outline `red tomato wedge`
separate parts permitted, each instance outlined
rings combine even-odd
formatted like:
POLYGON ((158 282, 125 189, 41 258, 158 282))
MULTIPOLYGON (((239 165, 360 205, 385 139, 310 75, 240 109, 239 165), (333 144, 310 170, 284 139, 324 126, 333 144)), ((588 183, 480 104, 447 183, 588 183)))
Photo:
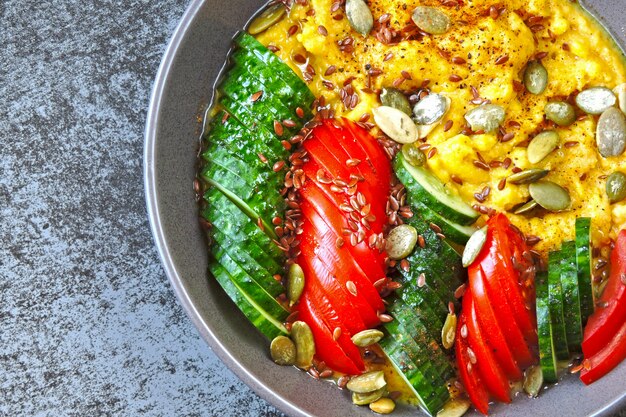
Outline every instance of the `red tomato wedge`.
POLYGON ((316 356, 334 370, 353 375, 361 373, 365 368, 359 351, 350 338, 354 333, 380 325, 378 314, 384 312, 385 306, 374 283, 386 275, 385 253, 369 246, 369 237, 383 232, 387 221, 386 206, 391 184, 391 164, 386 154, 366 130, 347 120, 323 120, 314 129, 302 145, 307 154, 302 157, 301 185, 297 187, 301 214, 300 253, 296 260, 305 273, 305 287, 299 303, 300 319, 311 325, 317 348, 316 356))
POLYGON ((624 322, 619 329, 613 336, 611 341, 601 350, 594 355, 586 359, 583 363, 583 368, 580 377, 581 381, 587 385, 593 383, 607 374, 619 365, 622 361, 626 359, 626 322, 624 322))
MULTIPOLYGON (((466 315, 462 314, 459 319, 457 325, 457 335, 455 345, 455 350, 458 367, 459 377, 464 386, 471 401, 479 412, 487 415, 489 406, 489 395, 479 373, 468 352, 468 348, 471 349, 466 338, 460 337, 462 327, 466 324, 466 315)), ((465 296, 469 298, 467 292, 465 296)))
MULTIPOLYGON (((507 403, 511 402, 509 381, 497 361, 493 353, 488 347, 485 342, 486 337, 483 333, 478 321, 478 316, 471 293, 466 294, 463 300, 463 316, 467 330, 467 340, 475 355, 477 360, 476 366, 483 382, 490 395, 496 400, 507 403)), ((459 331, 456 337, 461 339, 462 335, 459 331)))
POLYGON ((485 283, 486 279, 479 264, 474 263, 468 268, 469 282, 471 293, 473 294, 480 325, 486 335, 485 342, 492 351, 508 378, 512 380, 518 380, 522 378, 522 373, 508 344, 497 319, 497 314, 492 306, 485 283))
MULTIPOLYGON (((618 236, 615 247, 611 253, 611 275, 602 295, 598 301, 596 310, 589 318, 583 337, 583 354, 596 366, 601 363, 608 363, 609 358, 614 359, 620 356, 619 352, 623 349, 624 335, 621 340, 616 337, 624 331, 624 323, 626 323, 626 230, 622 230, 618 236), (612 348, 617 351, 615 355, 611 353, 612 348)), ((584 378, 593 382, 593 376, 597 373, 589 371, 585 375, 593 374, 584 378)))

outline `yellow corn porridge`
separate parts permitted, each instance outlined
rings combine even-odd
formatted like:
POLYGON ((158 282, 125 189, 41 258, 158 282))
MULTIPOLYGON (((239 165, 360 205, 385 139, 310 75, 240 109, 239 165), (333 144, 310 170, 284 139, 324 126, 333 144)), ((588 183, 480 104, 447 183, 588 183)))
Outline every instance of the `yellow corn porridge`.
POLYGON ((603 245, 626 225, 626 201, 610 204, 605 191, 606 175, 618 170, 626 173, 626 155, 604 158, 598 153, 595 136, 598 117, 578 112, 578 120, 569 127, 557 127, 544 119, 544 107, 548 101, 573 99, 573 94, 594 86, 613 88, 626 82, 626 66, 622 53, 600 26, 577 5, 567 0, 502 0, 496 8, 490 0, 463 1, 458 7, 445 7, 440 0, 370 0, 369 4, 375 23, 371 34, 365 38, 352 29, 341 8, 333 12, 333 0, 308 0, 307 4, 295 4, 288 17, 257 37, 263 44, 268 45, 304 79, 316 96, 323 96, 336 114, 362 121, 380 104, 378 93, 382 87, 395 87, 406 92, 418 92, 424 86, 451 99, 451 107, 443 120, 423 142, 429 144, 427 165, 446 185, 470 204, 507 212, 512 222, 526 234, 542 237, 536 249, 544 251, 557 249, 563 241, 574 239, 574 219, 585 215, 593 219, 594 245, 603 245), (553 213, 514 215, 511 210, 529 200, 528 186, 504 183, 513 172, 531 168, 550 169, 547 179, 569 190, 572 202, 571 210, 553 213), (482 99, 506 108, 506 119, 498 132, 480 134, 468 131, 464 117, 467 111, 478 106, 482 99), (451 18, 451 28, 443 35, 420 34, 411 20, 411 13, 418 6, 437 6, 451 18), (553 128, 561 135, 559 147, 539 163, 531 164, 526 157, 526 147, 532 136, 547 128, 553 128), (523 74, 528 61, 540 59, 548 72, 548 86, 542 94, 533 95, 523 89, 523 74), (490 187, 485 201, 477 201, 475 195, 484 191, 490 187))

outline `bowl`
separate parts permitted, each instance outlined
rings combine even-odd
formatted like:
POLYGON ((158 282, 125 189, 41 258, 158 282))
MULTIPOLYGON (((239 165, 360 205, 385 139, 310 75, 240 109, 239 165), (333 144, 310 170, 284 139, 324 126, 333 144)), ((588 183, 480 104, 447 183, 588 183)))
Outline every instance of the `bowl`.
MULTIPOLYGON (((292 368, 276 366, 269 357, 269 343, 247 321, 214 280, 208 277, 206 244, 198 223, 198 214, 193 187, 199 138, 201 127, 198 118, 211 100, 213 85, 225 61, 232 37, 265 2, 260 0, 194 0, 188 7, 167 48, 157 75, 148 112, 145 135, 144 174, 148 214, 155 241, 167 275, 180 302, 204 339, 223 362, 242 380, 264 399, 290 416, 309 416, 332 417, 346 414, 373 417, 370 409, 352 405, 348 395, 327 382, 314 380, 307 374, 292 368)), ((540 399, 517 398, 511 405, 498 404, 491 409, 493 416, 563 416, 611 415, 626 405, 626 362, 621 367, 590 387, 586 387, 573 376, 543 392, 540 399)), ((621 45, 626 45, 626 31, 623 21, 623 0, 589 0, 583 3, 612 33, 621 45)), ((402 406, 393 414, 399 417, 419 414, 414 407, 402 406)))

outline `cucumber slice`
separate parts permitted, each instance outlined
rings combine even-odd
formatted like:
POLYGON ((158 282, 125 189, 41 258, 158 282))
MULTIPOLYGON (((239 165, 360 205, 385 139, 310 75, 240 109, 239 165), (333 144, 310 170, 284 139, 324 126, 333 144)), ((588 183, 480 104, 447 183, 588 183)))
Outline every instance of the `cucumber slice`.
POLYGON ((287 335, 288 333, 285 327, 278 321, 262 310, 257 303, 253 300, 234 283, 231 277, 223 266, 214 260, 209 263, 209 271, 216 279, 229 297, 237 306, 248 320, 263 334, 270 340, 280 335, 287 335))
POLYGON ((426 169, 421 167, 414 167, 405 160, 401 152, 397 154, 394 163, 394 169, 400 181, 404 184, 411 199, 422 202, 434 211, 451 222, 455 222, 461 225, 468 225, 474 223, 480 214, 475 211, 458 196, 450 193, 442 182, 433 174, 426 169))
POLYGON ((586 324, 588 318, 594 311, 594 306, 592 285, 591 264, 591 218, 582 217, 576 219, 575 225, 576 235, 576 252, 578 276, 578 281, 580 296, 581 317, 583 326, 586 324))
POLYGON ((540 364, 545 382, 558 382, 557 365, 557 359, 555 354, 552 334, 551 329, 552 329, 550 315, 548 287, 548 278, 546 273, 539 273, 536 278, 536 292, 537 298, 536 303, 536 307, 538 330, 538 339, 540 364))
POLYGON ((563 297, 563 293, 561 285, 561 263, 563 256, 561 251, 550 252, 548 259, 548 302, 550 313, 550 317, 552 340, 556 357, 560 361, 568 360, 570 356, 568 348, 565 324, 563 312, 563 308, 564 302, 563 297))
POLYGON ((561 283, 564 303, 563 308, 568 347, 570 352, 581 352, 581 347, 583 331, 582 326, 578 278, 576 262, 576 243, 573 241, 563 243, 561 249, 562 254, 561 265, 561 283))
POLYGON ((445 239, 460 245, 465 245, 471 236, 476 230, 478 229, 472 226, 465 226, 452 222, 438 214, 422 203, 414 203, 414 207, 418 210, 417 214, 426 222, 435 224, 442 229, 442 233, 447 238, 445 239))

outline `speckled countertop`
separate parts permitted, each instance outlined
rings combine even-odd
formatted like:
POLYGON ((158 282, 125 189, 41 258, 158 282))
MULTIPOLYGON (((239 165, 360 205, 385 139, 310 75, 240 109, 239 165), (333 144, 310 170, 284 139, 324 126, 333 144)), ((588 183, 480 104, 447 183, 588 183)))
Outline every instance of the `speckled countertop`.
POLYGON ((189 0, 116 0, 0 0, 0 416, 277 416, 282 415, 258 397, 225 368, 199 336, 177 302, 159 262, 147 222, 142 181, 143 129, 151 86, 166 44, 189 0))
POLYGON ((274 416, 281 415, 241 383, 211 352, 177 302, 159 262, 147 221, 142 180, 143 131, 151 87, 164 49, 189 0, 102 0, 0 0, 0 416, 274 416))

